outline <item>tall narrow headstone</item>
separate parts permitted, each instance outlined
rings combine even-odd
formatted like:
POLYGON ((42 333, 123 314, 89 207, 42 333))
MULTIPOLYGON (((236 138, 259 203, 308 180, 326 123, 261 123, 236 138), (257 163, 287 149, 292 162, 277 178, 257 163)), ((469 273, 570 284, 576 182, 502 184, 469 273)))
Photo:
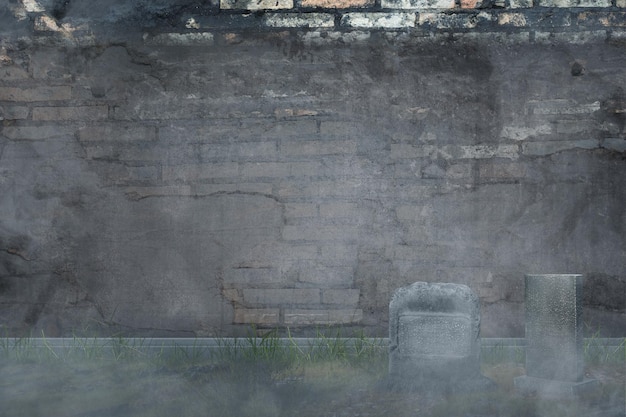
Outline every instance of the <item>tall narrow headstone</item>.
POLYGON ((574 395, 593 386, 597 381, 584 379, 583 337, 582 316, 582 275, 574 274, 549 274, 545 275, 525 275, 526 359, 526 375, 515 379, 515 386, 521 392, 538 394, 544 396, 563 396, 574 395))
POLYGON ((479 331, 480 319, 478 299, 467 286, 458 284, 417 282, 409 286, 397 289, 391 300, 389 309, 390 319, 389 325, 390 333, 389 372, 390 381, 393 386, 412 389, 443 389, 458 388, 483 389, 492 382, 480 374, 480 352, 479 331))

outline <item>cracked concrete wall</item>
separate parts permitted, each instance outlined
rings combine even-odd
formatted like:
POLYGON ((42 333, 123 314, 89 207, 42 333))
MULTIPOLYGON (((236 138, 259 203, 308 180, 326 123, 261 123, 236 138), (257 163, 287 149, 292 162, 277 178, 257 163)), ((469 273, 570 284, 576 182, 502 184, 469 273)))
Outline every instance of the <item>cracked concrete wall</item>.
MULTIPOLYGON (((468 284, 481 298, 482 336, 523 336, 524 273, 585 273, 585 320, 591 331, 623 337, 626 309, 626 209, 625 55, 623 42, 562 43, 534 43, 483 36, 455 39, 447 34, 426 38, 409 34, 268 31, 264 32, 221 32, 200 39, 210 44, 166 45, 174 39, 122 31, 130 40, 121 42, 99 37, 87 43, 58 43, 66 33, 4 39, 0 64, 0 325, 12 334, 118 333, 145 336, 224 336, 245 333, 249 326, 287 328, 303 335, 329 325, 363 329, 371 335, 386 335, 390 294, 397 288, 418 280, 468 284)), ((59 22, 82 10, 76 1, 59 22)))

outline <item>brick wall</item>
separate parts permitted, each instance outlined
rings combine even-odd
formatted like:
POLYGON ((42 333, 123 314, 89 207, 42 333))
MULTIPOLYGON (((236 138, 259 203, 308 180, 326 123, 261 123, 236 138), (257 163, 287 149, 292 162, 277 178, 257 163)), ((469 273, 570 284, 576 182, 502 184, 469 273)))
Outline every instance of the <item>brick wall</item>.
POLYGON ((233 335, 251 326, 287 328, 302 333, 330 325, 363 328, 370 334, 386 334, 388 300, 394 289, 417 280, 467 283, 481 298, 484 336, 519 336, 522 332, 523 273, 578 272, 586 274, 586 322, 608 334, 624 334, 626 262, 625 173, 626 4, 621 1, 327 1, 226 1, 216 3, 175 2, 171 9, 156 2, 153 10, 133 10, 126 16, 96 15, 78 1, 64 13, 47 9, 45 2, 26 1, 12 6, 0 45, 0 285, 1 325, 13 333, 44 330, 50 336, 92 331, 148 335, 233 335))

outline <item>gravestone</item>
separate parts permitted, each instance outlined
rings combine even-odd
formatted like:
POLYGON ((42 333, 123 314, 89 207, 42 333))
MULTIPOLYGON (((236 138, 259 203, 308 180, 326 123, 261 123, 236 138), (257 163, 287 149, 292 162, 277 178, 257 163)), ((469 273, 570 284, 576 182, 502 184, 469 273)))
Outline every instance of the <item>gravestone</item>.
POLYGON ((521 392, 527 394, 537 394, 541 396, 572 396, 592 388, 597 384, 596 380, 584 379, 583 337, 582 318, 582 275, 572 274, 549 274, 545 275, 525 275, 526 359, 526 375, 515 379, 515 387, 521 392))
POLYGON ((479 331, 480 319, 478 299, 467 286, 458 284, 416 282, 409 286, 397 289, 391 300, 389 309, 390 321, 389 379, 391 386, 412 389, 443 390, 461 388, 473 390, 485 389, 492 382, 480 374, 480 350, 479 331))

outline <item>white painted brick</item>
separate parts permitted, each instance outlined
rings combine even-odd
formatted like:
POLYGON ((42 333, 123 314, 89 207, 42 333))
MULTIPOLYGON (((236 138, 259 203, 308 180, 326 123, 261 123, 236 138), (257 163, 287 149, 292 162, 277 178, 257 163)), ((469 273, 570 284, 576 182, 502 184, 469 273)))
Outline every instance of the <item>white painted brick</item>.
POLYGON ((566 141, 535 142, 527 142, 522 145, 522 150, 525 155, 538 156, 544 156, 563 151, 575 149, 594 149, 600 147, 600 142, 596 139, 588 139, 590 140, 566 141))
POLYGON ((298 309, 290 310, 291 309, 285 311, 284 316, 284 324, 289 325, 313 325, 338 324, 359 323, 363 318, 363 313, 361 309, 335 310, 306 310, 298 309))
POLYGON ((381 7, 384 9, 449 9, 455 8, 455 0, 381 0, 381 7))
POLYGON ((611 0, 537 0, 536 5, 540 7, 558 7, 565 8, 588 7, 611 7, 611 0))
MULTIPOLYGON (((461 159, 480 159, 498 157, 498 158, 517 159, 519 155, 519 147, 516 145, 472 145, 470 146, 461 146, 462 154, 461 159)), ((455 151, 455 147, 450 146, 445 148, 450 150, 449 153, 452 154, 456 153, 455 151)))
POLYGON ((516 27, 525 27, 527 24, 526 16, 522 13, 502 13, 498 15, 498 24, 501 25, 516 27))
POLYGON ((414 27, 416 23, 416 15, 413 13, 405 13, 401 12, 395 13, 388 13, 382 12, 378 13, 374 12, 351 12, 345 14, 341 20, 341 25, 358 28, 375 28, 396 29, 414 27))
POLYGON ((457 13, 451 14, 443 12, 435 13, 431 12, 419 13, 418 25, 427 25, 442 29, 458 29, 456 28, 473 29, 481 22, 486 22, 494 20, 494 15, 484 11, 477 14, 463 14, 457 13))
POLYGON ((424 158, 429 157, 435 159, 478 159, 498 157, 512 159, 518 158, 519 149, 517 145, 469 145, 465 146, 451 145, 438 146, 430 145, 416 146, 401 143, 391 145, 391 154, 392 158, 424 158))
POLYGON ((271 27, 298 28, 329 28, 334 27, 334 16, 326 13, 272 13, 264 16, 264 25, 271 27))
POLYGON ((35 31, 46 32, 60 32, 62 29, 62 27, 58 25, 57 21, 52 17, 46 14, 43 15, 35 16, 34 21, 33 27, 35 31))
POLYGON ((519 141, 538 136, 543 135, 548 135, 552 133, 552 127, 546 123, 542 125, 537 125, 529 127, 527 126, 506 126, 501 130, 500 136, 505 139, 515 140, 519 141))
POLYGON ((294 5, 293 0, 220 0, 220 9, 258 10, 291 9, 294 5))
POLYGON ((37 0, 24 0, 22 1, 25 11, 29 12, 33 12, 37 13, 45 11, 45 9, 41 6, 37 0))
POLYGON ((374 0, 301 0, 300 4, 302 8, 303 7, 314 7, 329 8, 342 9, 358 7, 370 7, 374 5, 374 0))
MULTIPOLYGON (((319 114, 318 110, 313 109, 301 108, 278 108, 274 110, 274 114, 277 119, 285 118, 298 117, 308 117, 315 116, 319 114)), ((279 97, 279 95, 269 95, 269 97, 274 98, 279 97)), ((274 94, 274 93, 271 89, 267 92, 274 94)), ((282 97, 287 97, 283 95, 282 97)), ((294 95, 298 95, 297 93, 294 95)))
POLYGON ((509 0, 509 6, 511 9, 524 8, 529 8, 533 7, 533 0, 509 0))
POLYGON ((598 101, 591 103, 577 103, 573 101, 565 99, 556 99, 558 100, 530 101, 528 104, 530 107, 533 114, 542 115, 555 115, 566 114, 570 115, 587 114, 600 110, 602 104, 598 101))

